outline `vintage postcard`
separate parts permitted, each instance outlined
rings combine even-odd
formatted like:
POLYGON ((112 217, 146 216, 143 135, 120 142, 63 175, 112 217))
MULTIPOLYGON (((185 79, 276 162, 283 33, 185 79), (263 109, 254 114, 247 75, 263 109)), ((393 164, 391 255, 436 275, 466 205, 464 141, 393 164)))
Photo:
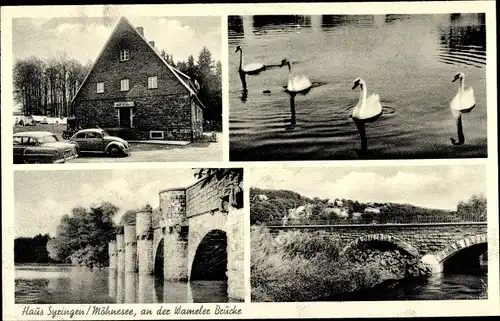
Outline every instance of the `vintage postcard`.
POLYGON ((500 315, 497 86, 495 1, 374 2, 205 4, 21 6, 1 7, 2 265, 3 320, 112 320, 450 317, 500 315))

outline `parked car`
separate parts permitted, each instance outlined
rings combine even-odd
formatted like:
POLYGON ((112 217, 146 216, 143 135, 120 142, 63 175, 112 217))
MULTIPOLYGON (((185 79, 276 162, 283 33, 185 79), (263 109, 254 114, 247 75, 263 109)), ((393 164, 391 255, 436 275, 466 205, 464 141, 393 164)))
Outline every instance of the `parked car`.
POLYGON ((130 147, 128 142, 121 138, 109 135, 105 130, 97 128, 98 129, 84 129, 79 131, 71 137, 69 141, 77 145, 78 153, 99 153, 108 154, 112 156, 126 156, 130 154, 130 147))
POLYGON ((13 135, 13 158, 15 164, 32 163, 63 163, 68 160, 78 157, 77 151, 77 147, 75 144, 60 142, 54 133, 42 131, 20 132, 13 135))

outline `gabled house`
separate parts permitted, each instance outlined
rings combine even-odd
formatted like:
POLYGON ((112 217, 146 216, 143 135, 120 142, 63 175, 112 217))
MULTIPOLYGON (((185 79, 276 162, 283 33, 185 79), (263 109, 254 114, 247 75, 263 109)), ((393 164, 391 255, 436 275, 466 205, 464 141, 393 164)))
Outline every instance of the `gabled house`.
MULTIPOLYGON (((170 65, 164 60, 155 48, 154 42, 146 40, 143 27, 134 27, 127 19, 122 17, 117 24, 72 101, 72 106, 77 126, 88 128, 100 127, 113 134, 129 140, 138 139, 194 140, 203 134, 203 106, 198 97, 198 87, 197 82, 170 65)), ((176 35, 164 35, 167 37, 176 35)))

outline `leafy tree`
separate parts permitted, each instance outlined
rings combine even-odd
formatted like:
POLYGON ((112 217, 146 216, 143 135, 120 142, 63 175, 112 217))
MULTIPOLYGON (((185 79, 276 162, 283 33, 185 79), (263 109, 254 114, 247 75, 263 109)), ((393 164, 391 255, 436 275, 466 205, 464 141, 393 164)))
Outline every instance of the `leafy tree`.
POLYGON ((21 105, 24 115, 70 116, 71 112, 71 108, 70 103, 81 83, 90 69, 90 64, 84 65, 73 59, 63 56, 45 61, 33 56, 26 59, 20 59, 15 62, 13 70, 13 87, 14 101, 21 105))
POLYGON ((215 179, 219 181, 226 179, 230 179, 231 180, 235 179, 238 185, 243 181, 243 168, 200 168, 195 170, 194 176, 198 179, 205 179, 202 185, 202 187, 206 186, 210 182, 215 179))
MULTIPOLYGON (((198 97, 206 108, 203 113, 205 122, 204 126, 206 130, 216 130, 220 131, 222 128, 222 66, 220 61, 214 62, 212 55, 208 48, 204 47, 199 54, 197 60, 191 54, 186 61, 178 61, 176 65, 179 70, 198 82, 200 86, 198 93, 198 97)), ((165 52, 164 59, 174 59, 165 52)))
POLYGON ((78 207, 73 209, 71 215, 67 214, 63 216, 57 229, 57 233, 55 238, 51 240, 47 247, 52 257, 58 260, 72 263, 77 265, 96 266, 103 266, 107 264, 108 258, 108 242, 114 239, 115 231, 115 227, 113 219, 119 209, 109 202, 104 202, 98 206, 88 208, 78 207))
POLYGON ((51 237, 47 234, 43 235, 39 234, 34 237, 22 237, 14 239, 14 259, 15 263, 46 263, 50 262, 49 254, 46 248, 47 244, 51 237))
POLYGON ((487 211, 487 200, 485 195, 473 195, 468 201, 464 202, 462 201, 458 203, 457 208, 457 215, 462 218, 467 218, 482 221, 486 219, 487 211))

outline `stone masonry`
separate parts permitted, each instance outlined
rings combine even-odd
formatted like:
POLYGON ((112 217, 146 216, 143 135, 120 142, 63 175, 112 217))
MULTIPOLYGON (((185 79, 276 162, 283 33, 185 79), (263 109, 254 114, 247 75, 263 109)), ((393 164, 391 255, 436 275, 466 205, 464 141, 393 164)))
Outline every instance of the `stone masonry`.
POLYGON ((446 259, 458 251, 476 244, 487 243, 487 222, 469 223, 462 223, 437 223, 415 224, 361 224, 351 225, 299 226, 268 226, 267 228, 273 233, 290 230, 298 230, 313 234, 326 234, 333 235, 340 243, 345 245, 342 251, 346 251, 362 243, 377 241, 389 242, 397 246, 413 256, 420 257, 423 262, 431 266, 435 272, 441 272, 446 259))
POLYGON ((145 39, 135 29, 126 19, 122 18, 117 25, 106 46, 101 53, 72 102, 73 109, 78 125, 84 128, 100 127, 111 131, 120 128, 118 108, 131 108, 132 127, 121 130, 129 130, 138 135, 142 139, 149 139, 149 131, 165 131, 165 139, 180 140, 191 140, 200 136, 203 130, 203 113, 202 106, 193 94, 194 89, 190 87, 189 80, 169 68, 145 39), (120 62, 120 53, 122 49, 129 49, 129 60, 120 62), (148 88, 148 77, 157 77, 157 88, 148 88), (129 80, 129 90, 121 91, 121 82, 124 78, 129 80), (97 94, 97 83, 104 83, 104 92, 97 94), (115 103, 127 102, 133 106, 115 107, 115 103), (179 79, 183 79, 183 84, 179 79))
MULTIPOLYGON (((160 207, 152 211, 141 211, 136 214, 136 229, 138 270, 139 274, 151 274, 155 272, 154 263, 158 256, 163 258, 163 275, 165 280, 174 281, 189 281, 198 248, 203 241, 210 242, 209 235, 216 231, 218 235, 225 234, 227 259, 226 275, 228 280, 228 296, 232 299, 244 301, 244 209, 232 207, 228 201, 229 192, 236 183, 228 179, 221 181, 213 180, 202 187, 204 179, 186 188, 165 189, 159 192, 160 207)), ((128 244, 130 239, 125 228, 125 241, 122 235, 117 235, 117 245, 118 259, 115 267, 120 270, 120 262, 126 262, 125 256, 120 260, 120 244, 128 244)), ((130 253, 126 258, 132 258, 130 253)))

